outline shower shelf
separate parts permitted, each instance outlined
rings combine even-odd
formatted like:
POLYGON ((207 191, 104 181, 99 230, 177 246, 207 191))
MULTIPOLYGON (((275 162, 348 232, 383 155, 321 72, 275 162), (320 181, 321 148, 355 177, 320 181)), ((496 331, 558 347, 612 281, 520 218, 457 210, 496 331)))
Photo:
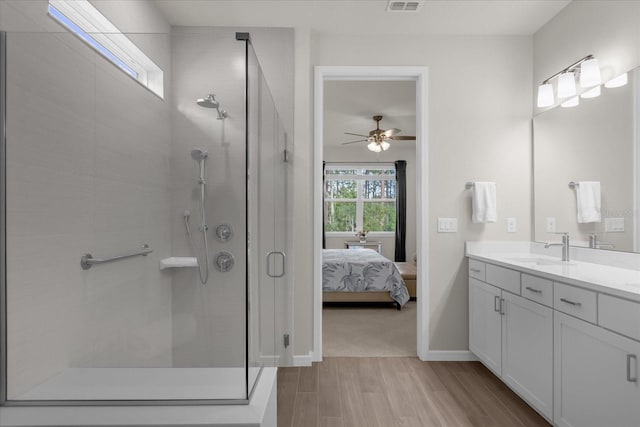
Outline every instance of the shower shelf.
POLYGON ((163 270, 169 268, 189 267, 193 268, 194 267, 198 267, 198 262, 196 257, 171 257, 160 260, 160 270, 163 270))

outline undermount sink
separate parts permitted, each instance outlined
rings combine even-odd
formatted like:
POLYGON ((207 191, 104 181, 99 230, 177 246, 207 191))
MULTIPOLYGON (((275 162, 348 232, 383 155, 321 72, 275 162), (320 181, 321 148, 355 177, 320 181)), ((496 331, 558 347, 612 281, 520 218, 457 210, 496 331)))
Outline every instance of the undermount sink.
POLYGON ((549 259, 536 257, 515 257, 511 258, 506 258, 507 260, 520 263, 527 264, 531 264, 543 266, 552 266, 559 265, 557 266, 570 265, 576 265, 572 263, 565 261, 549 259))

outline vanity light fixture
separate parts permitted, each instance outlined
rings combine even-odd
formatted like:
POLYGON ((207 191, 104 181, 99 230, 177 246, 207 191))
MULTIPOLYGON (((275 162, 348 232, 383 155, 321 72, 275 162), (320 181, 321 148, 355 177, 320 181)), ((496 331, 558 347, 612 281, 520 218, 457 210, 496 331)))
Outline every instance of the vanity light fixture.
MULTIPOLYGON (((598 61, 594 56, 590 54, 572 64, 544 80, 538 89, 537 107, 547 107, 552 106, 555 102, 553 94, 553 87, 551 80, 558 77, 557 90, 557 98, 573 98, 576 94, 576 77, 578 75, 581 87, 586 88, 599 85, 601 81, 600 71, 598 61)), ((571 101, 570 104, 577 101, 571 101)))
POLYGON ((558 79, 557 92, 557 98, 566 98, 574 96, 576 93, 575 75, 574 72, 570 71, 561 74, 558 79))
POLYGON ((580 96, 585 99, 594 98, 600 96, 601 92, 601 86, 599 85, 582 93, 580 96))
POLYGON ((572 107, 579 105, 579 96, 575 96, 575 97, 569 99, 561 103, 561 107, 567 108, 572 107))
POLYGON ((596 58, 592 58, 585 61, 580 65, 580 86, 583 88, 587 88, 600 85, 602 82, 599 64, 598 60, 596 58))
POLYGON ((538 107, 548 107, 554 105, 553 85, 550 83, 543 83, 540 87, 539 85, 537 103, 538 107))
POLYGON ((626 85, 628 81, 627 73, 624 73, 606 82, 604 86, 607 88, 617 88, 626 85))

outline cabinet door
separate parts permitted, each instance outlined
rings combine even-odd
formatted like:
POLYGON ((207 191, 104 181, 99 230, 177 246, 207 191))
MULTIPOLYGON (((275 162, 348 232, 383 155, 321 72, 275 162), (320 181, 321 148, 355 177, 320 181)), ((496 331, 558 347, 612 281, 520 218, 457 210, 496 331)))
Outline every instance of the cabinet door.
POLYGON ((575 318, 556 312, 554 324, 554 420, 558 426, 573 427, 626 427, 640 425, 640 389, 638 381, 638 357, 640 357, 640 343, 626 338, 575 318))
POLYGON ((501 375, 501 329, 500 300, 501 291, 497 288, 472 278, 469 281, 469 348, 486 366, 499 376, 501 375))
POLYGON ((550 420, 553 416, 553 310, 549 308, 507 292, 503 292, 502 349, 502 380, 538 411, 550 420))

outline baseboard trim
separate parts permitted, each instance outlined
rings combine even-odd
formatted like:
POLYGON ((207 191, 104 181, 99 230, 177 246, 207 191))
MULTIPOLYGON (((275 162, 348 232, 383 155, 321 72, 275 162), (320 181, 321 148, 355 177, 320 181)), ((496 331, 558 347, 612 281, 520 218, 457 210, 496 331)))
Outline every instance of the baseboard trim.
POLYGON ((470 351, 451 351, 429 350, 427 353, 427 361, 478 361, 477 357, 470 351))
POLYGON ((311 366, 313 360, 312 356, 312 352, 307 355, 294 355, 293 358, 293 365, 294 367, 298 367, 311 366))

